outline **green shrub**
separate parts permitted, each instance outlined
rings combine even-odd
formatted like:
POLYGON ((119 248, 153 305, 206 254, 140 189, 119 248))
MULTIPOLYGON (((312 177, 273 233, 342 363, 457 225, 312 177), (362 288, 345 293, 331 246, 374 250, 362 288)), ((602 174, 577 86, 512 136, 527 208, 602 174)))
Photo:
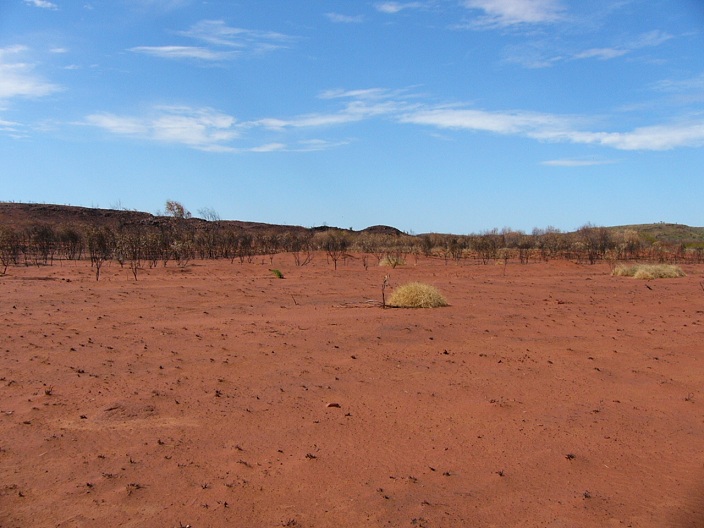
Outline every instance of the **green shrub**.
POLYGON ((619 276, 632 277, 636 279, 648 280, 664 278, 673 278, 684 277, 685 274, 679 266, 662 264, 656 265, 651 265, 641 264, 632 266, 618 265, 612 272, 612 276, 619 276))
POLYGON ((393 292, 386 305, 393 307, 408 308, 430 308, 446 306, 448 305, 447 301, 439 291, 433 286, 417 282, 413 282, 397 287, 393 292))

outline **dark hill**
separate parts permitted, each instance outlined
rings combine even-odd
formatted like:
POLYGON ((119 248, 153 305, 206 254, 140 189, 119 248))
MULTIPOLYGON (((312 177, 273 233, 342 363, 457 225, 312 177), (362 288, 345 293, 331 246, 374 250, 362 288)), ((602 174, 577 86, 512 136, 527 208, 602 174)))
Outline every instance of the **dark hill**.
MULTIPOLYGON (((65 205, 5 202, 0 202, 0 225, 10 226, 16 229, 22 229, 39 224, 47 224, 55 228, 63 226, 85 227, 90 226, 96 227, 107 226, 112 228, 141 226, 157 228, 168 225, 175 220, 170 216, 160 216, 134 210, 93 208, 65 205)), ((232 220, 215 220, 209 221, 199 218, 189 218, 181 220, 196 230, 203 229, 208 225, 215 223, 227 228, 246 231, 253 233, 297 233, 336 230, 351 233, 365 233, 379 235, 402 236, 403 232, 393 227, 384 225, 374 225, 360 231, 354 231, 327 226, 323 226, 308 228, 300 226, 282 225, 232 220)), ((619 235, 628 230, 636 231, 642 240, 653 243, 657 241, 669 244, 704 244, 704 227, 691 227, 686 225, 660 222, 661 223, 615 226, 606 228, 614 235, 619 235)))
MULTIPOLYGON (((112 228, 141 226, 148 227, 160 227, 174 221, 172 216, 159 216, 144 212, 130 210, 93 208, 65 205, 5 202, 0 202, 0 225, 11 226, 16 229, 22 229, 39 224, 47 224, 53 227, 66 226, 85 227, 90 226, 97 227, 108 226, 112 228)), ((188 218, 182 220, 196 229, 202 228, 209 223, 217 223, 225 227, 254 232, 280 233, 303 232, 310 230, 301 226, 269 224, 265 223, 231 220, 206 221, 200 218, 188 218)), ((373 226, 361 231, 378 234, 402 235, 401 230, 388 226, 373 226)), ((349 230, 323 226, 309 229, 315 231, 338 230, 352 232, 349 230)))

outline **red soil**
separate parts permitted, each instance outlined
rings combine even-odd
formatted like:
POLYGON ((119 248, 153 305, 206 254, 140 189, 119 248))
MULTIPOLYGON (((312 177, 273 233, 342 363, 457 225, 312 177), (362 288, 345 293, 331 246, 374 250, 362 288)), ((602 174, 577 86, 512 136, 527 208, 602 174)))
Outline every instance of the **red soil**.
POLYGON ((272 265, 198 261, 181 270, 174 266, 140 271, 138 282, 116 264, 105 265, 98 283, 87 261, 44 267, 13 267, 0 279, 2 339, 0 343, 0 527, 357 527, 505 527, 704 526, 704 297, 702 268, 686 268, 687 278, 645 282, 610 276, 608 266, 565 263, 489 266, 424 260, 404 268, 363 268, 359 260, 341 263, 335 272, 321 254, 308 266, 296 268, 291 257, 279 254, 272 265), (430 282, 446 295, 451 307, 430 310, 380 309, 381 283, 388 272, 392 286, 413 280, 430 282), (267 268, 280 268, 287 278, 279 280, 267 268))

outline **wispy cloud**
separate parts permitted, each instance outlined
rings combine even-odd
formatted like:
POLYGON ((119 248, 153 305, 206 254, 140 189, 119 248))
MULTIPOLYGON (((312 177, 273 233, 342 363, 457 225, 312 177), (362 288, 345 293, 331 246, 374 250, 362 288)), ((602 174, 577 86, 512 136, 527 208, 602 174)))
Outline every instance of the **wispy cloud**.
POLYGON ((396 91, 383 88, 370 88, 366 89, 356 89, 352 90, 344 89, 334 89, 322 91, 318 98, 323 99, 349 99, 372 100, 388 100, 397 98, 403 94, 403 91, 396 91))
POLYGON ((150 126, 147 120, 134 117, 120 116, 109 113, 102 113, 88 115, 85 120, 86 124, 98 127, 118 135, 126 135, 140 137, 145 137, 149 136, 150 126))
POLYGON ((18 138, 25 137, 26 133, 22 132, 23 126, 19 123, 6 120, 0 118, 0 132, 14 138, 18 138))
POLYGON ((674 38, 672 35, 660 30, 654 30, 640 35, 630 43, 629 47, 632 49, 640 49, 650 47, 658 46, 674 38))
POLYGON ((627 49, 607 48, 591 48, 578 53, 573 57, 576 59, 589 59, 594 58, 604 60, 613 59, 627 54, 631 51, 627 49))
POLYGON ((444 129, 457 129, 475 131, 491 132, 499 134, 505 134, 533 136, 548 131, 569 131, 571 119, 555 115, 524 111, 508 112, 492 112, 481 110, 456 108, 452 107, 438 107, 440 108, 425 109, 406 114, 399 117, 399 122, 433 126, 444 129))
POLYGON ((654 30, 637 36, 629 40, 610 46, 589 47, 576 52, 574 44, 571 51, 565 44, 561 49, 555 47, 551 40, 537 40, 526 42, 516 45, 507 46, 504 51, 505 61, 509 63, 517 64, 525 68, 534 69, 551 67, 564 62, 583 60, 612 60, 632 54, 639 50, 658 46, 675 37, 659 30, 654 30))
POLYGON ((319 139, 302 140, 292 149, 297 152, 314 152, 333 149, 349 144, 351 140, 333 141, 319 139))
POLYGON ((326 127, 358 122, 375 117, 394 114, 399 110, 399 103, 389 102, 372 104, 362 101, 350 101, 340 111, 328 113, 317 113, 305 114, 288 118, 265 118, 250 122, 249 126, 256 126, 276 130, 281 130, 289 128, 307 128, 326 127))
POLYGON ((0 100, 21 97, 33 98, 46 96, 61 90, 61 87, 45 80, 38 75, 34 73, 34 65, 29 63, 12 61, 11 58, 21 55, 29 49, 23 46, 10 46, 12 47, 0 48, 0 100))
POLYGON ((584 129, 586 119, 577 117, 521 111, 515 112, 497 112, 447 107, 424 109, 399 116, 398 120, 402 123, 407 123, 430 126, 442 129, 452 129, 520 136, 542 141, 597 145, 623 150, 643 150, 656 151, 687 147, 704 147, 704 120, 696 117, 679 122, 640 127, 624 132, 614 132, 590 131, 584 129))
POLYGON ((691 77, 680 79, 667 79, 656 82, 653 87, 656 91, 678 93, 694 91, 699 92, 704 92, 704 73, 691 77))
POLYGON ((596 144, 621 150, 640 150, 659 151, 685 147, 704 147, 704 121, 677 123, 639 127, 629 132, 572 132, 563 138, 575 143, 596 144))
POLYGON ((264 118, 253 121, 248 124, 251 126, 261 127, 273 130, 281 130, 289 128, 309 128, 339 125, 361 120, 365 117, 360 114, 355 115, 345 112, 338 113, 320 113, 306 114, 290 118, 264 118))
POLYGON ((340 89, 323 91, 318 98, 333 100, 342 99, 346 100, 342 108, 334 112, 305 114, 288 118, 266 118, 253 121, 251 125, 277 130, 289 128, 308 128, 339 125, 361 121, 374 117, 397 114, 402 110, 409 110, 413 106, 406 102, 395 98, 400 92, 378 88, 347 90, 340 89))
POLYGON ((190 4, 192 0, 128 0, 130 4, 140 9, 166 12, 182 8, 190 4))
POLYGON ((326 99, 349 99, 338 112, 326 114, 311 114, 288 119, 267 119, 256 121, 257 126, 275 129, 337 125, 365 120, 383 116, 401 123, 428 126, 443 130, 461 130, 473 132, 525 137, 540 141, 596 145, 622 150, 667 150, 676 148, 704 146, 704 121, 697 115, 675 122, 638 127, 631 130, 621 131, 591 131, 592 119, 585 116, 544 113, 524 110, 506 111, 493 111, 455 106, 428 106, 392 97, 401 93, 377 88, 363 90, 334 90, 323 92, 320 97, 326 99))
POLYGON ((424 4, 421 2, 401 2, 390 1, 386 2, 380 2, 373 5, 378 11, 389 14, 395 14, 407 9, 416 9, 424 7, 424 4))
POLYGON ((652 84, 650 88, 654 91, 662 94, 666 94, 668 103, 692 108, 697 107, 701 109, 701 103, 704 103, 704 73, 694 76, 682 78, 664 79, 652 84))
POLYGON ((337 23, 343 23, 352 24, 363 23, 364 19, 363 15, 347 15, 336 13, 329 12, 331 13, 326 13, 326 17, 331 21, 337 23))
POLYGON ((24 0, 26 4, 41 8, 52 10, 58 10, 58 6, 54 3, 46 0, 24 0))
POLYGON ((462 5, 471 10, 482 11, 484 14, 476 19, 473 24, 478 28, 499 28, 522 24, 538 24, 553 23, 563 18, 564 9, 559 0, 463 0, 462 5))
POLYGON ((583 167, 607 165, 617 163, 615 160, 598 160, 576 159, 557 159, 553 160, 547 160, 540 163, 546 166, 574 168, 575 167, 583 167))
POLYGON ((602 60, 608 60, 620 57, 641 49, 658 46, 673 38, 673 36, 664 32, 658 30, 654 30, 640 35, 634 39, 620 46, 614 47, 591 48, 577 53, 572 57, 575 59, 589 59, 594 58, 602 60))
POLYGON ((194 59, 208 61, 220 61, 228 59, 234 56, 236 52, 228 51, 217 51, 202 47, 186 46, 139 46, 128 49, 130 51, 162 58, 173 59, 194 59))
POLYGON ((266 153, 270 152, 274 152, 286 150, 287 146, 283 143, 268 143, 266 144, 249 148, 249 152, 266 153))
POLYGON ((297 152, 301 153, 312 152, 317 152, 337 148, 349 144, 350 140, 338 141, 331 141, 320 139, 312 139, 308 140, 302 140, 290 145, 283 143, 274 142, 252 147, 240 149, 245 152, 266 153, 275 152, 297 152))
POLYGON ((194 46, 186 45, 138 46, 129 48, 129 51, 167 59, 188 59, 209 62, 214 62, 231 60, 241 56, 262 54, 289 47, 296 38, 276 32, 245 29, 228 26, 223 20, 204 20, 197 23, 187 30, 178 32, 178 36, 199 41, 205 45, 194 46))
POLYGON ((277 140, 262 143, 254 147, 245 147, 241 145, 254 139, 274 135, 278 136, 291 130, 322 129, 371 119, 375 117, 396 115, 403 109, 409 110, 414 107, 406 102, 394 100, 393 96, 403 92, 374 88, 358 90, 330 90, 319 95, 320 99, 345 101, 337 110, 296 115, 289 117, 267 117, 238 122, 233 116, 208 108, 181 106, 157 106, 144 116, 120 115, 109 112, 95 113, 87 116, 81 124, 100 128, 116 135, 181 145, 200 150, 218 152, 272 152, 276 151, 309 152, 332 149, 348 144, 350 140, 305 139, 290 145, 277 140))
POLYGON ((566 60, 565 56, 547 48, 541 42, 532 42, 519 45, 507 46, 504 50, 504 61, 508 63, 515 64, 528 69, 538 69, 551 67, 560 62, 566 60))
MULTIPOLYGON (((106 112, 96 113, 86 116, 80 125, 96 127, 112 134, 136 139, 183 146, 201 151, 233 153, 312 152, 332 149, 348 144, 350 140, 305 139, 296 141, 290 144, 279 141, 264 141, 254 146, 245 146, 268 134, 279 133, 291 128, 324 128, 331 125, 347 123, 355 119, 345 112, 338 114, 314 114, 287 119, 283 118, 260 119, 247 122, 237 121, 233 116, 208 108, 198 108, 183 106, 159 106, 152 109, 148 115, 140 116, 122 115, 106 112)), ((0 130, 13 128, 13 123, 0 121, 0 130)))
POLYGON ((94 126, 115 134, 173 144, 180 144, 199 150, 215 152, 233 151, 234 149, 229 143, 239 136, 235 118, 208 108, 196 108, 180 106, 155 107, 151 116, 140 117, 115 115, 111 113, 99 113, 88 115, 85 119, 85 125, 94 126))
POLYGON ((294 37, 277 32, 247 29, 229 26, 223 20, 204 20, 197 23, 188 30, 180 33, 181 35, 199 40, 215 46, 245 50, 256 53, 265 52, 287 47, 294 41, 294 37))
MULTIPOLYGON (((619 150, 659 151, 679 148, 704 146, 704 121, 699 114, 692 114, 677 121, 637 127, 629 130, 595 130, 595 121, 586 116, 564 115, 523 110, 494 111, 457 105, 430 105, 420 102, 411 95, 402 97, 406 91, 372 88, 351 90, 339 89, 322 92, 318 98, 337 105, 337 110, 288 116, 275 116, 239 121, 232 116, 212 109, 178 106, 156 107, 146 116, 139 117, 97 112, 86 117, 84 124, 101 128, 114 134, 186 146, 200 150, 226 152, 306 152, 329 149, 348 144, 348 140, 309 139, 290 145, 286 142, 287 134, 294 131, 324 129, 379 119, 404 125, 422 126, 437 130, 482 133, 527 138, 542 142, 594 145, 619 150), (258 141, 258 146, 244 148, 242 144, 258 141)), ((557 159, 544 162, 548 166, 583 166, 612 163, 593 159, 557 159)))

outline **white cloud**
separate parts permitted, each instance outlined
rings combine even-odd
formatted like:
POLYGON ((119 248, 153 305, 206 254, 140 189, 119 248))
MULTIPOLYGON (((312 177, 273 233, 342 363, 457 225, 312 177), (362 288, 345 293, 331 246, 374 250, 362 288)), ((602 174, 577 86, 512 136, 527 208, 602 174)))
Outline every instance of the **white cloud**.
POLYGON ((161 116, 153 120, 151 124, 153 136, 156 140, 172 143, 180 143, 200 148, 210 149, 235 138, 238 134, 231 128, 234 123, 234 119, 223 114, 216 114, 207 110, 192 111, 185 109, 174 109, 169 113, 161 116))
POLYGON ((422 8, 424 4, 421 2, 400 2, 391 1, 387 2, 383 2, 375 4, 374 6, 378 11, 389 14, 395 14, 400 12, 406 9, 415 9, 422 8))
POLYGON ((614 47, 592 48, 578 53, 574 55, 573 59, 587 59, 594 58, 602 60, 608 60, 620 57, 641 49, 658 46, 673 38, 673 36, 658 30, 654 30, 640 35, 622 46, 614 47))
POLYGON ((564 9, 558 0, 463 0, 463 4, 467 9, 480 10, 486 13, 476 21, 479 27, 505 27, 520 24, 540 24, 556 22, 562 18, 564 9))
POLYGON ((505 61, 509 63, 517 64, 525 68, 532 69, 548 68, 565 59, 564 56, 555 53, 545 49, 543 45, 539 43, 524 43, 526 44, 508 46, 504 49, 505 61))
POLYGON ((100 114, 93 114, 86 117, 86 123, 90 125, 98 127, 116 134, 145 137, 149 132, 149 127, 148 123, 141 119, 133 117, 118 116, 110 113, 102 113, 100 114))
POLYGON ((231 58, 234 52, 223 52, 201 47, 183 46, 139 46, 128 49, 130 51, 150 55, 162 58, 175 59, 196 59, 208 61, 219 61, 231 58))
POLYGON ((173 144, 180 144, 199 150, 217 152, 236 150, 228 144, 239 136, 236 121, 232 116, 217 112, 209 108, 197 108, 178 106, 155 107, 153 114, 145 117, 121 116, 109 113, 92 114, 85 118, 85 124, 103 129, 115 134, 173 144))
POLYGON ((630 50, 613 48, 592 48, 578 53, 573 57, 576 59, 584 59, 595 58, 603 60, 607 60, 619 57, 628 54, 630 50))
POLYGON ((704 122, 700 119, 677 123, 639 127, 627 132, 597 132, 581 130, 580 126, 585 120, 574 117, 522 111, 514 112, 495 112, 447 107, 419 110, 398 116, 398 122, 432 126, 443 129, 456 129, 526 137, 543 141, 599 145, 620 150, 645 150, 656 151, 687 147, 704 147, 704 122))
POLYGON ((248 149, 251 152, 265 153, 272 152, 281 151, 286 149, 286 145, 282 143, 270 143, 248 149))
POLYGON ((57 10, 58 6, 52 2, 45 0, 24 0, 26 4, 41 8, 53 10, 57 10))
POLYGON ((446 129, 459 129, 507 134, 531 135, 546 130, 569 130, 569 120, 563 117, 532 112, 490 112, 481 110, 463 109, 448 107, 441 107, 436 109, 421 110, 400 116, 399 121, 403 123, 409 123, 433 126, 446 129))
POLYGON ((374 117, 397 114, 402 107, 410 110, 410 104, 386 99, 392 92, 380 89, 364 90, 339 90, 324 93, 322 98, 352 98, 337 111, 326 113, 312 113, 289 117, 271 117, 242 122, 237 122, 234 117, 211 109, 175 106, 156 107, 146 116, 117 115, 109 112, 97 113, 86 116, 82 124, 97 127, 114 134, 172 144, 178 144, 205 151, 250 152, 272 152, 276 151, 299 152, 310 152, 331 149, 347 144, 350 140, 332 141, 321 139, 302 140, 292 146, 279 141, 265 142, 258 146, 246 148, 232 145, 234 140, 241 139, 245 132, 255 137, 269 132, 284 133, 288 130, 322 128, 363 121, 374 117))
POLYGON ((646 48, 658 46, 673 38, 670 34, 657 30, 644 33, 624 42, 609 46, 590 47, 581 51, 575 51, 569 52, 565 49, 556 48, 553 41, 544 39, 504 47, 504 62, 517 64, 525 68, 534 69, 551 67, 557 64, 575 60, 588 60, 593 59, 605 61, 620 58, 646 48))
POLYGON ((14 129, 19 126, 19 123, 14 122, 0 119, 0 129, 8 130, 9 129, 14 129))
POLYGON ((316 152, 328 150, 349 144, 350 140, 338 141, 335 142, 321 139, 311 139, 299 141, 292 145, 277 142, 264 144, 259 146, 251 147, 243 150, 247 152, 263 153, 278 152, 295 152, 299 153, 316 152))
POLYGON ((342 89, 327 90, 318 95, 322 99, 352 98, 357 99, 379 99, 392 97, 396 93, 382 88, 373 88, 369 89, 346 90, 342 89))
POLYGON ((571 132, 563 137, 567 140, 576 143, 597 144, 622 150, 640 150, 659 151, 685 147, 704 147, 704 122, 669 124, 640 127, 628 132, 571 132))
POLYGON ((21 54, 28 49, 23 46, 12 46, 5 48, 0 48, 0 100, 18 97, 24 97, 33 98, 46 96, 61 90, 59 86, 46 81, 39 76, 33 73, 34 65, 22 62, 13 62, 6 59, 21 54))
MULTIPOLYGON (((293 129, 312 129, 346 125, 378 118, 384 118, 398 123, 425 126, 441 130, 465 131, 528 138, 536 141, 594 145, 620 150, 642 150, 655 151, 679 148, 704 146, 704 121, 697 113, 677 122, 639 127, 624 131, 602 131, 590 129, 594 122, 585 116, 565 115, 520 110, 508 111, 491 111, 455 106, 426 106, 408 101, 397 92, 376 88, 355 90, 336 89, 324 92, 318 97, 330 101, 344 101, 336 111, 304 114, 291 117, 267 117, 238 123, 232 116, 207 108, 179 107, 157 107, 146 117, 125 116, 108 113, 98 113, 87 116, 84 123, 120 135, 182 145, 205 151, 254 152, 308 152, 338 147, 350 142, 313 139, 289 145, 279 140, 267 142, 262 140, 259 146, 245 148, 232 146, 233 140, 240 139, 246 133, 255 138, 265 137, 267 133, 284 134, 293 129)), ((612 163, 608 161, 576 159, 559 159, 542 162, 549 166, 575 167, 612 163)))
POLYGON ((181 35, 203 41, 209 44, 229 48, 243 49, 255 52, 265 52, 287 47, 295 38, 278 32, 246 29, 228 26, 223 20, 204 20, 195 24, 188 30, 180 33, 181 35))
POLYGON ((254 121, 248 124, 274 130, 282 130, 288 128, 306 128, 330 126, 343 124, 361 120, 365 117, 362 115, 355 115, 345 112, 338 113, 321 114, 311 114, 303 115, 288 119, 274 118, 265 118, 254 121))
POLYGON ((191 3, 191 0, 129 0, 131 4, 140 9, 157 10, 155 11, 167 12, 184 7, 191 3))
POLYGON ((346 140, 334 142, 320 139, 312 139, 308 140, 300 141, 294 150, 298 152, 313 152, 327 150, 349 144, 350 140, 346 140))
POLYGON ((337 23, 362 23, 364 20, 364 16, 360 15, 353 16, 336 13, 326 13, 326 17, 331 21, 337 23))
POLYGON ((678 80, 666 79, 655 83, 654 88, 661 91, 672 91, 677 92, 695 90, 704 90, 704 74, 699 75, 691 78, 678 80))
POLYGON ((0 132, 14 138, 20 138, 26 135, 19 130, 23 127, 19 123, 6 120, 0 119, 0 132))
POLYGON ((545 166, 562 167, 584 167, 606 165, 616 163, 616 161, 612 160, 595 160, 573 159, 557 159, 553 160, 547 160, 540 163, 545 166))
POLYGON ((629 49, 640 49, 642 48, 658 46, 672 39, 674 36, 659 30, 654 30, 640 35, 629 44, 629 49))
POLYGON ((170 59, 195 59, 205 61, 218 61, 231 60, 243 54, 261 54, 288 47, 295 39, 287 35, 270 31, 262 31, 231 27, 220 20, 204 20, 197 23, 186 31, 177 32, 179 36, 200 41, 208 46, 201 46, 166 45, 158 46, 137 46, 129 49, 129 51, 170 59))
POLYGON ((306 114, 287 119, 277 118, 264 118, 248 123, 248 126, 254 126, 266 128, 273 130, 281 130, 289 128, 309 128, 339 125, 361 121, 377 116, 397 114, 402 108, 410 109, 410 104, 394 101, 369 101, 364 98, 372 91, 362 90, 361 91, 339 92, 324 92, 321 98, 330 98, 349 97, 353 92, 362 94, 360 98, 347 102, 343 108, 336 112, 328 113, 318 113, 306 114))
POLYGON ((327 113, 317 113, 305 114, 289 118, 265 118, 250 122, 248 126, 262 127, 274 130, 282 130, 288 128, 308 128, 338 125, 361 121, 375 116, 396 114, 403 108, 409 109, 411 107, 407 103, 394 100, 393 98, 401 93, 379 88, 353 90, 337 89, 324 91, 318 97, 326 100, 349 99, 339 111, 327 113))

